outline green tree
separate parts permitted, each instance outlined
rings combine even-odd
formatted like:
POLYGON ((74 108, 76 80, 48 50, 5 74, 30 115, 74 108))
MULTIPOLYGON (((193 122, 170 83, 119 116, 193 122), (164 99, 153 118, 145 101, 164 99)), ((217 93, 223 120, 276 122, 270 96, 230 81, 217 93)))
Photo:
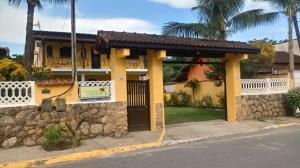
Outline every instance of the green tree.
POLYGON ((13 6, 19 7, 22 3, 26 3, 27 5, 27 16, 26 35, 25 47, 24 56, 24 65, 27 70, 30 71, 31 67, 32 58, 33 54, 34 43, 32 40, 32 34, 34 17, 34 13, 35 7, 38 7, 38 9, 42 9, 42 2, 47 2, 53 4, 62 4, 67 2, 70 0, 8 0, 8 3, 13 6))
POLYGON ((297 38, 299 48, 300 46, 300 34, 297 17, 297 14, 300 10, 300 0, 256 0, 259 1, 263 1, 268 2, 272 5, 277 9, 277 14, 281 14, 287 17, 288 17, 290 14, 294 25, 294 26, 297 38), (291 9, 291 11, 288 10, 291 9))
POLYGON ((274 58, 275 53, 275 49, 271 42, 264 40, 257 40, 249 41, 249 44, 256 47, 261 48, 261 52, 258 54, 254 55, 250 55, 248 59, 246 60, 241 61, 241 74, 242 78, 253 78, 256 76, 257 72, 257 67, 259 66, 272 65, 274 58))
POLYGON ((20 81, 27 80, 28 78, 26 69, 23 68, 22 65, 19 64, 15 62, 14 61, 7 58, 5 58, 0 60, 0 80, 3 81, 20 81))
POLYGON ((192 94, 194 106, 196 103, 195 96, 196 92, 200 89, 200 85, 198 80, 197 79, 193 79, 191 80, 186 82, 184 86, 190 88, 192 90, 192 94))
POLYGON ((197 0, 197 4, 192 10, 198 13, 199 23, 188 23, 170 22, 166 24, 163 28, 163 34, 198 38, 203 37, 211 39, 220 39, 225 40, 228 35, 254 27, 265 24, 271 23, 280 15, 276 12, 264 13, 263 9, 256 9, 243 12, 243 9, 245 4, 245 0, 197 0))

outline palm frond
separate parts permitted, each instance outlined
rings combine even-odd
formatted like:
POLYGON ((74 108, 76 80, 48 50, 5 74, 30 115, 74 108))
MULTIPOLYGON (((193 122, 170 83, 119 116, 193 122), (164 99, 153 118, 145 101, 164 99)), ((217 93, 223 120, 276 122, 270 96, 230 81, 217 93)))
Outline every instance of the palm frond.
POLYGON ((264 13, 262 9, 253 9, 255 10, 250 10, 239 14, 230 19, 227 25, 229 29, 230 29, 235 32, 251 28, 256 27, 262 25, 270 24, 272 23, 279 17, 280 13, 281 12, 276 12, 264 13))
POLYGON ((207 35, 208 30, 206 24, 198 23, 184 23, 172 22, 168 22, 163 28, 163 32, 161 32, 165 35, 172 35, 176 36, 189 37, 196 38, 208 36, 207 35))
POLYGON ((8 0, 9 5, 19 7, 22 2, 27 2, 24 0, 8 0))

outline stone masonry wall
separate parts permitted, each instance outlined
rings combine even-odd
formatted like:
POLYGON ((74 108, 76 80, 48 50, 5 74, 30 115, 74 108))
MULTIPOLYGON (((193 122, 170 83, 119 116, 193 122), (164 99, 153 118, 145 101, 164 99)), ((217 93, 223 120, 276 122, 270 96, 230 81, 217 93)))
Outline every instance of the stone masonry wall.
POLYGON ((156 118, 156 127, 158 128, 162 128, 163 124, 163 117, 164 107, 163 103, 157 103, 155 104, 156 118))
POLYGON ((26 106, 18 107, 0 108, 0 141, 1 147, 8 148, 23 145, 29 146, 41 144, 43 140, 43 133, 45 128, 50 125, 56 123, 60 123, 63 127, 67 121, 74 129, 82 117, 87 119, 83 122, 80 128, 82 137, 83 139, 92 138, 98 136, 121 136, 127 133, 128 126, 127 125, 127 104, 124 102, 118 102, 116 103, 96 103, 67 105, 66 112, 58 112, 54 111, 50 112, 39 112, 37 106, 26 106))
POLYGON ((267 119, 265 118, 284 116, 286 115, 286 113, 283 102, 283 94, 274 94, 270 95, 249 95, 241 96, 236 98, 237 104, 236 108, 237 110, 237 120, 239 121, 243 120, 260 119, 267 119))

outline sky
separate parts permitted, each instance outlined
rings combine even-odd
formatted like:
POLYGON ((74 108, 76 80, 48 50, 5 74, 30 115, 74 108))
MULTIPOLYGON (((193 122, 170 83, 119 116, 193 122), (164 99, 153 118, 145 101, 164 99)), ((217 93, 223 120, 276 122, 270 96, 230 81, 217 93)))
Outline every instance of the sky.
MULTIPOLYGON (((157 34, 161 34, 162 26, 166 23, 171 21, 187 23, 193 23, 197 22, 197 13, 190 10, 196 4, 196 0, 76 0, 76 16, 77 22, 76 26, 77 32, 96 34, 97 30, 108 30, 134 32, 157 34)), ((11 54, 22 54, 24 50, 26 19, 27 8, 25 3, 21 4, 19 8, 8 6, 8 0, 0 0, 0 47, 10 47, 11 54)), ((43 10, 36 9, 34 20, 35 24, 39 22, 41 30, 56 31, 70 31, 70 4, 66 4, 61 6, 48 4, 43 2, 43 10)), ((228 38, 228 40, 241 41, 246 42, 250 40, 267 38, 277 40, 287 39, 287 19, 282 15, 274 24, 262 26, 234 34, 228 38)), ((244 10, 256 9, 259 8, 264 9, 268 12, 273 11, 274 7, 265 2, 259 2, 252 0, 246 0, 246 2, 244 10)), ((36 25, 33 29, 39 29, 36 25)))

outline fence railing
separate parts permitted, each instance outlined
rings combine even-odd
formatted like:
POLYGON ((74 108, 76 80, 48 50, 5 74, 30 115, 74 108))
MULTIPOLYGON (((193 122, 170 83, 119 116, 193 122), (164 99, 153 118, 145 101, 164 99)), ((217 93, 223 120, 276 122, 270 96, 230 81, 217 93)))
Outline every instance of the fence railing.
POLYGON ((79 89, 79 97, 80 101, 86 102, 95 101, 113 101, 115 100, 115 96, 114 81, 80 81, 79 83, 78 81, 79 89))
POLYGON ((25 105, 29 105, 34 104, 34 97, 35 99, 34 90, 35 86, 34 81, 11 81, 7 82, 0 82, 0 107, 11 106, 25 105))
POLYGON ((284 93, 288 92, 289 87, 288 78, 268 78, 266 79, 242 79, 241 82, 241 94, 244 95, 262 95, 273 94, 284 93))

